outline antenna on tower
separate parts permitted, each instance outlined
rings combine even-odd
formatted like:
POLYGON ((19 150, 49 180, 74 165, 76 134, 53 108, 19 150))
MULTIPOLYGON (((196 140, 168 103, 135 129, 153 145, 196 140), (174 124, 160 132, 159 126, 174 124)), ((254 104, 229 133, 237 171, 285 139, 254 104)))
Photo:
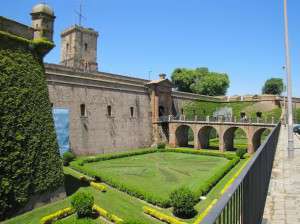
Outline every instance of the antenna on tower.
POLYGON ((79 8, 79 12, 77 11, 74 12, 78 15, 79 24, 77 25, 81 26, 82 24, 82 19, 86 19, 87 18, 83 16, 82 9, 83 1, 81 0, 80 3, 79 8))

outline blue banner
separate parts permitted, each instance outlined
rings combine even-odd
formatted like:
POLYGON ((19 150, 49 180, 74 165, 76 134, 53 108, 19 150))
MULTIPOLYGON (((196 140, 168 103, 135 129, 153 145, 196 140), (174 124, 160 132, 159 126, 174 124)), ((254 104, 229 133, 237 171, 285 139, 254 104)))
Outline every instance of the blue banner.
POLYGON ((56 134, 60 152, 61 156, 64 152, 69 151, 70 146, 69 143, 69 109, 59 108, 53 108, 53 116, 56 134))

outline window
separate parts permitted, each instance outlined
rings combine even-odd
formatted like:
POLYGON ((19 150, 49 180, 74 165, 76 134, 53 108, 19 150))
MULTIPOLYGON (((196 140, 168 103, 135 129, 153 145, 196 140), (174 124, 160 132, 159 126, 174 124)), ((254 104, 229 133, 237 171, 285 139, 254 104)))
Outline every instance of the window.
POLYGON ((86 115, 86 108, 85 104, 81 104, 80 107, 80 111, 81 117, 85 117, 86 115))
POLYGON ((111 116, 111 113, 112 109, 111 105, 108 105, 107 108, 107 115, 110 116, 111 116))
POLYGON ((262 112, 256 112, 257 119, 258 118, 262 118, 262 112))
POLYGON ((165 111, 163 106, 159 106, 159 116, 163 116, 165 112, 165 111))
POLYGON ((53 108, 54 104, 52 102, 51 104, 51 108, 53 108))
POLYGON ((184 109, 182 107, 181 109, 181 113, 183 116, 184 112, 184 109))
POLYGON ((84 45, 84 50, 87 51, 88 45, 86 42, 84 45))
POLYGON ((131 119, 134 115, 134 107, 130 107, 130 113, 131 119))
POLYGON ((69 49, 69 44, 67 42, 66 46, 66 50, 68 53, 69 49))

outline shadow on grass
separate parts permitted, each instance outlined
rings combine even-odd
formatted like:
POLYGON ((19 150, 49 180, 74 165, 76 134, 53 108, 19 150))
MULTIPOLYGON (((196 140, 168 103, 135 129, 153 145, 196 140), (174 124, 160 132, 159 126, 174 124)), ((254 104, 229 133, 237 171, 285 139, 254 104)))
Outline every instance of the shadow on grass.
POLYGON ((64 178, 65 184, 65 188, 67 196, 71 195, 76 192, 79 188, 83 187, 87 187, 90 185, 86 182, 80 181, 80 180, 76 178, 71 175, 67 174, 66 173, 64 178))

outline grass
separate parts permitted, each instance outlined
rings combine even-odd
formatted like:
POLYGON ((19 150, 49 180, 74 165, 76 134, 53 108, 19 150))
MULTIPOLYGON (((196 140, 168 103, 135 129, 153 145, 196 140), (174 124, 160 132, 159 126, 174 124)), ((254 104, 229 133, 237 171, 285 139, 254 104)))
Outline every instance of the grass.
MULTIPOLYGON (((121 158, 86 164, 83 166, 92 165, 91 169, 94 169, 102 175, 104 170, 107 175, 126 176, 121 180, 127 182, 129 178, 133 178, 141 183, 136 182, 133 184, 143 184, 146 190, 159 193, 167 187, 170 191, 171 187, 177 188, 180 184, 176 182, 187 185, 193 189, 207 176, 209 172, 213 173, 214 168, 212 166, 222 167, 228 160, 221 157, 217 157, 179 153, 165 153, 157 152, 143 155, 121 158), (158 176, 151 180, 151 173, 158 176), (148 169, 143 172, 141 167, 148 169), (142 179, 136 178, 140 176, 144 177, 142 179), (146 187, 142 180, 147 183, 146 187)), ((100 192, 91 187, 82 184, 78 179, 82 174, 68 167, 64 167, 64 171, 66 179, 65 183, 68 195, 72 194, 77 191, 86 191, 92 193, 95 198, 95 203, 109 212, 125 220, 135 220, 139 223, 150 223, 157 224, 161 222, 144 214, 142 207, 145 206, 154 207, 141 200, 108 186, 108 191, 105 193, 100 192)), ((42 217, 56 211, 70 206, 70 197, 69 195, 66 199, 40 207, 24 214, 7 221, 3 224, 37 224, 42 217)), ((196 206, 196 210, 201 213, 213 199, 220 197, 220 192, 228 181, 237 171, 246 160, 241 160, 226 176, 222 178, 212 190, 206 195, 207 199, 199 202, 196 206)), ((75 215, 73 215, 55 223, 62 224, 74 223, 80 224, 75 215)), ((166 209, 156 207, 154 208, 166 214, 172 215, 171 209, 166 209)), ((89 220, 91 224, 98 223, 107 223, 99 218, 98 218, 89 220)), ((196 218, 183 221, 191 224, 196 218)))
POLYGON ((85 164, 79 168, 90 175, 99 177, 105 181, 121 184, 128 189, 135 189, 139 192, 142 192, 146 195, 165 200, 169 199, 169 194, 175 189, 181 186, 188 186, 192 191, 196 191, 197 187, 204 181, 206 180, 218 170, 227 164, 228 160, 224 158, 218 157, 186 154, 184 153, 170 153, 157 152, 154 153, 128 157, 90 163, 85 164))
MULTIPOLYGON (((100 192, 91 187, 81 187, 80 183, 75 177, 72 183, 68 183, 68 185, 74 185, 73 188, 77 187, 77 191, 84 191, 89 192, 93 195, 95 199, 95 203, 105 209, 111 213, 116 215, 123 219, 129 219, 141 221, 143 223, 161 223, 147 216, 143 212, 142 207, 146 205, 149 206, 148 204, 136 198, 130 196, 124 193, 112 188, 108 187, 108 191, 105 193, 100 192)), ((24 214, 16 217, 5 222, 2 224, 35 224, 39 223, 40 219, 44 216, 48 215, 59 210, 70 206, 70 202, 71 196, 68 196, 66 199, 40 207, 24 214)), ((65 173, 74 177, 82 176, 76 172, 68 168, 64 168, 65 173)), ((72 223, 72 220, 74 220, 75 216, 71 216, 62 220, 61 220, 60 224, 72 223)), ((92 220, 91 219, 92 223, 106 223, 98 218, 99 219, 92 220)), ((69 182, 72 178, 68 178, 69 182)))

